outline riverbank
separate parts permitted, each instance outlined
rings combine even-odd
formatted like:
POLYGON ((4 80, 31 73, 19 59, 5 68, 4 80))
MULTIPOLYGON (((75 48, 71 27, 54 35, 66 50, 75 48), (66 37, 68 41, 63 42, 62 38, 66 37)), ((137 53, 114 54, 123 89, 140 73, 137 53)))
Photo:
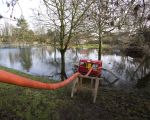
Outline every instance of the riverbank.
MULTIPOLYGON (((42 47, 47 46, 48 47, 49 46, 53 47, 53 45, 49 44, 49 45, 42 43, 43 44, 35 43, 30 44, 32 43, 28 44, 30 43, 0 43, 0 48, 10 48, 11 46, 11 48, 26 47, 34 47, 32 46, 36 47, 40 47, 38 46, 42 47)), ((98 49, 99 47, 99 45, 97 44, 79 44, 81 45, 72 46, 68 46, 71 48, 79 48, 94 49, 98 49)), ((108 50, 112 48, 112 46, 108 44, 103 44, 102 47, 103 50, 108 50)))
MULTIPOLYGON (((126 120, 150 120, 150 102, 149 104, 150 96, 150 88, 148 87, 140 90, 136 89, 133 91, 128 92, 121 90, 106 89, 101 87, 99 90, 97 100, 95 104, 92 103, 92 99, 90 91, 83 90, 79 92, 75 95, 73 99, 70 96, 70 87, 68 87, 53 91, 45 90, 41 90, 26 88, 8 84, 0 83, 0 119, 5 120, 11 119, 14 120, 43 120, 49 119, 50 120, 88 120, 121 120, 119 119, 126 120)), ((4 67, 0 67, 2 69, 8 71, 27 77, 37 80, 46 82, 47 81, 41 78, 33 76, 11 69, 6 68, 4 67)))

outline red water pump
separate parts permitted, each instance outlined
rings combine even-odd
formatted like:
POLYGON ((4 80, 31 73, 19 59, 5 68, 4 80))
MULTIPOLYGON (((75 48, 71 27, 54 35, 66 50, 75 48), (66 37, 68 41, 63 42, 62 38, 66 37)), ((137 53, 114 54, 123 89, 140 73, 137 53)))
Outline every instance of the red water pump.
POLYGON ((102 72, 102 61, 97 60, 93 60, 81 59, 79 62, 78 72, 79 72, 83 75, 84 75, 92 68, 93 68, 90 74, 90 76, 92 76, 96 77, 96 76, 100 77, 102 72))

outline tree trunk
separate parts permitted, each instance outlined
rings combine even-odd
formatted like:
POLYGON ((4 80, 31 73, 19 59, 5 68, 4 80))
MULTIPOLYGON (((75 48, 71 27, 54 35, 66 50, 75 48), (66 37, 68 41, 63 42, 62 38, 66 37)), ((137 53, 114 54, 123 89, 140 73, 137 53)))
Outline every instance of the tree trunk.
POLYGON ((101 41, 101 34, 99 30, 99 36, 98 40, 99 38, 99 42, 98 55, 98 60, 101 60, 101 48, 102 50, 101 46, 102 48, 101 41))
POLYGON ((61 56, 61 78, 62 82, 66 77, 67 79, 67 76, 65 70, 65 50, 60 50, 61 56))
POLYGON ((56 57, 56 40, 54 38, 54 61, 57 62, 56 57))

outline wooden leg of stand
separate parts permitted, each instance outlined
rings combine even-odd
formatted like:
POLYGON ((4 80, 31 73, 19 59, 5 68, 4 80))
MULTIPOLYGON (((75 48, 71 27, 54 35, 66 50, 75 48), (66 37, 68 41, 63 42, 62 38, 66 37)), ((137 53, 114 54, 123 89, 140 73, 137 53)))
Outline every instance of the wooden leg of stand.
POLYGON ((82 87, 82 79, 84 79, 80 77, 79 80, 79 84, 78 89, 80 90, 82 87))
POLYGON ((99 80, 97 78, 95 81, 95 86, 93 94, 94 95, 93 102, 94 104, 96 101, 96 99, 98 90, 99 84, 99 80))
POLYGON ((73 82, 73 84, 71 93, 71 97, 72 99, 76 90, 76 85, 78 82, 78 78, 76 78, 73 82))
POLYGON ((94 80, 95 79, 91 79, 91 88, 93 88, 94 80))

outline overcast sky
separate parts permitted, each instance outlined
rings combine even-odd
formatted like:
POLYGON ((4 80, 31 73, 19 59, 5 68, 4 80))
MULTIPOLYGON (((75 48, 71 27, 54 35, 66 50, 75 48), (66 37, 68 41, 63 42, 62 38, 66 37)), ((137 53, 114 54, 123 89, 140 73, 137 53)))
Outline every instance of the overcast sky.
MULTIPOLYGON (((14 7, 12 19, 13 18, 15 17, 18 18, 22 15, 24 16, 28 23, 31 29, 33 27, 32 24, 32 16, 31 18, 32 14, 32 10, 30 9, 38 9, 39 5, 41 0, 19 0, 19 5, 18 4, 14 7), (20 7, 18 6, 20 5, 20 7)), ((4 22, 8 22, 11 23, 15 25, 16 23, 17 22, 9 19, 5 19, 7 18, 11 18, 10 17, 12 11, 12 8, 9 9, 7 6, 6 1, 11 1, 9 0, 0 0, 0 15, 4 16, 4 19, 0 19, 0 24, 1 26, 4 22)))

